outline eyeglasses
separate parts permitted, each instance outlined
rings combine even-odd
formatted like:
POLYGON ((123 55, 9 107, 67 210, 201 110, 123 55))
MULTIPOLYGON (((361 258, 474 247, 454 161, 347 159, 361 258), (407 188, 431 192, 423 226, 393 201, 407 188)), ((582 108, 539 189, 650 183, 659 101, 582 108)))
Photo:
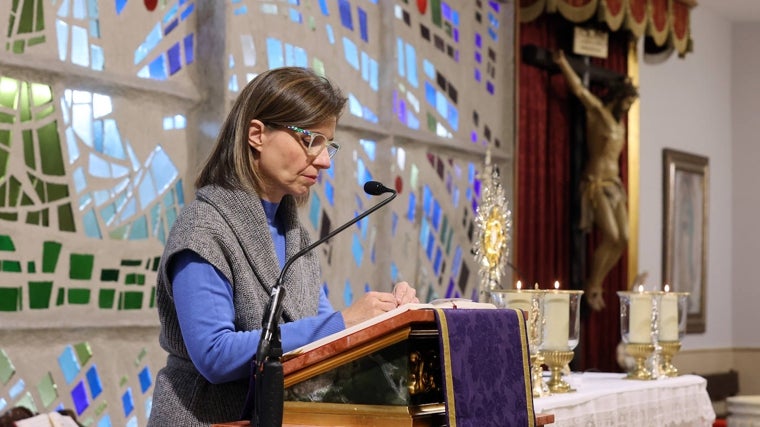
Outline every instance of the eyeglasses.
POLYGON ((311 131, 295 126, 282 126, 285 128, 301 134, 301 141, 305 147, 308 155, 311 156, 316 157, 320 155, 322 151, 326 149, 329 157, 332 158, 337 153, 340 148, 339 144, 328 140, 326 136, 316 132, 311 131))

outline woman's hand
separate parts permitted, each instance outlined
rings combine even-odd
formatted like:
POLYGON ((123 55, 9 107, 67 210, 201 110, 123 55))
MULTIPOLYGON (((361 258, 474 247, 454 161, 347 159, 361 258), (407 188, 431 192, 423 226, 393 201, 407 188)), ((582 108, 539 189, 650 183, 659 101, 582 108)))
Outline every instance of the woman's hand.
POLYGON ((403 305, 409 303, 419 303, 419 300, 416 296, 416 290, 412 287, 406 282, 402 281, 397 283, 394 287, 393 292, 394 297, 396 298, 396 302, 398 306, 403 305))

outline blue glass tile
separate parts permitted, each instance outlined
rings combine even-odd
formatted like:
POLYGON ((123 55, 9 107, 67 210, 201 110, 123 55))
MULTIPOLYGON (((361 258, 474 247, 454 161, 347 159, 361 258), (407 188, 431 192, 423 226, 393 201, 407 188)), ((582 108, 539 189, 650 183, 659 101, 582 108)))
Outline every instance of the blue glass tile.
POLYGON ((72 17, 79 20, 84 20, 87 15, 86 6, 84 0, 73 0, 72 7, 72 17))
POLYGON ((325 27, 329 43, 332 45, 334 45, 336 41, 335 38, 334 31, 332 26, 328 24, 327 23, 325 27))
POLYGON ((311 201, 309 211, 309 218, 312 225, 313 229, 318 230, 319 228, 319 221, 321 209, 321 203, 319 198, 315 192, 311 192, 311 201))
POLYGON ((127 1, 128 0, 115 0, 116 9, 117 15, 121 13, 126 5, 127 1))
POLYGON ((319 0, 319 4, 321 13, 325 16, 329 16, 329 12, 327 4, 327 0, 319 0))
POLYGON ((403 40, 399 37, 397 37, 396 42, 397 64, 397 72, 399 76, 404 77, 406 72, 404 53, 404 44, 403 40))
POLYGON ((370 57, 365 51, 361 51, 360 56, 361 68, 360 66, 361 71, 361 75, 363 80, 368 82, 369 80, 369 71, 370 73, 369 64, 370 57))
POLYGON ((246 5, 242 5, 242 6, 235 8, 233 13, 236 16, 246 15, 248 11, 246 5))
POLYGON ((425 185, 423 189, 423 212, 426 217, 430 216, 432 212, 433 198, 432 193, 429 186, 425 185))
POLYGON ((148 68, 150 77, 157 80, 165 80, 167 77, 165 68, 165 64, 164 60, 163 55, 159 55, 159 56, 149 63, 148 68))
POLYGON ((100 381, 100 376, 98 375, 98 371, 97 366, 93 365, 87 371, 86 378, 87 376, 87 383, 90 387, 90 395, 94 401, 103 391, 103 385, 100 381))
POLYGON ((352 252, 354 260, 357 266, 361 266, 363 257, 363 248, 360 240, 358 235, 354 233, 352 240, 352 252))
POLYGON ((411 86, 415 88, 419 87, 419 83, 417 75, 416 52, 414 46, 408 43, 405 43, 405 50, 407 73, 407 80, 411 86))
POLYGON ((71 63, 85 67, 89 67, 90 63, 89 54, 89 39, 87 30, 79 26, 71 26, 71 63))
POLYGON ((377 124, 379 122, 379 118, 378 117, 369 107, 363 106, 362 111, 362 116, 366 121, 377 124))
POLYGON ((486 88, 488 92, 492 95, 494 94, 495 89, 493 84, 491 81, 487 81, 486 84, 486 88))
POLYGON ((178 26, 179 21, 178 19, 174 19, 164 28, 163 35, 165 36, 169 34, 172 31, 178 26))
POLYGON ((445 296, 445 298, 452 298, 455 293, 455 284, 453 280, 454 279, 450 279, 447 288, 445 296))
POLYGON ((305 49, 297 46, 294 50, 294 65, 300 67, 308 67, 308 55, 305 49))
POLYGON ((7 404, 6 398, 0 397, 0 412, 1 412, 6 408, 7 404))
POLYGON ((434 261, 433 269, 436 276, 439 276, 441 273, 440 269, 441 267, 442 256, 442 252, 440 247, 437 247, 435 256, 434 261))
POLYGON ((292 22, 300 24, 303 23, 303 18, 301 13, 297 9, 291 8, 289 10, 289 18, 292 22))
POLYGON ((373 91, 377 92, 379 89, 379 65, 377 60, 370 58, 369 65, 370 70, 369 73, 369 81, 370 87, 373 91))
POLYGON ((432 106, 436 106, 436 100, 437 92, 435 88, 431 83, 426 81, 425 84, 425 98, 428 103, 432 106))
POLYGON ((475 35, 475 44, 478 49, 481 49, 482 47, 482 38, 481 34, 476 32, 475 35))
POLYGON ((90 46, 91 68, 94 70, 99 71, 103 71, 104 67, 105 60, 103 51, 102 47, 94 44, 90 46))
POLYGON ((330 206, 334 206, 334 188, 333 184, 329 181, 325 181, 324 187, 325 195, 326 198, 330 206))
POLYGON ((25 382, 23 379, 19 379, 13 386, 12 385, 8 391, 9 395, 10 399, 16 399, 25 389, 25 382))
POLYGON ((112 119, 103 120, 104 128, 104 146, 103 153, 109 156, 121 160, 126 160, 127 156, 122 143, 120 133, 116 121, 112 119))
POLYGON ((169 22, 175 18, 178 12, 179 5, 177 4, 173 4, 164 14, 162 19, 162 23, 165 24, 169 22))
POLYGON ((497 41, 498 37, 498 36, 494 29, 490 28, 488 30, 488 34, 490 38, 494 41, 497 41))
POLYGON ((433 63, 427 59, 423 59, 423 71, 426 77, 431 80, 435 80, 436 78, 436 74, 435 67, 433 63))
POLYGON ((360 30, 360 35, 362 40, 368 43, 368 28, 367 15, 366 11, 362 8, 358 6, 358 14, 360 30))
POLYGON ((150 370, 148 366, 145 366, 138 375, 140 383, 141 388, 141 392, 144 394, 149 390, 152 384, 152 378, 150 370))
POLYGON ((91 209, 84 213, 83 217, 83 221, 85 229, 85 233, 88 237, 98 239, 102 238, 102 236, 94 211, 91 209))
POLYGON ((353 302, 353 292, 351 286, 350 281, 347 279, 344 285, 343 298, 345 307, 346 306, 350 306, 353 302))
POLYGON ((452 199, 453 207, 458 207, 460 196, 460 192, 459 188, 455 187, 453 190, 452 195, 452 199))
POLYGON ((433 209, 431 218, 431 222, 435 230, 438 231, 440 225, 441 215, 442 211, 439 203, 436 199, 433 202, 433 209))
POLYGON ((415 218, 416 206, 416 196, 414 192, 410 191, 409 194, 409 203, 406 217, 410 222, 414 222, 415 218))
POLYGON ((489 6, 497 13, 499 13, 500 10, 500 6, 498 2, 493 0, 489 0, 489 6))
POLYGON ((375 160, 376 152, 376 142, 372 140, 364 139, 360 139, 360 143, 365 153, 372 162, 376 161, 375 160))
POLYGON ((268 66, 270 68, 277 68, 281 67, 285 65, 284 61, 283 52, 282 42, 277 39, 269 37, 266 41, 267 50, 268 66))
POLYGON ((432 261, 433 254, 433 250, 435 246, 435 236, 432 232, 428 234, 427 238, 426 249, 426 253, 428 260, 432 261))
MULTIPOLYGON (((150 173, 152 174, 155 181, 157 190, 162 193, 168 189, 171 184, 177 177, 179 172, 168 155, 161 146, 157 146, 154 150, 153 154, 150 160, 150 173)), ((143 200, 143 206, 148 205, 147 201, 143 200)))
POLYGON ((400 281, 399 276, 399 271, 397 266, 395 262, 391 262, 390 268, 391 272, 391 279, 393 283, 400 281))
POLYGON ((183 39, 185 59, 185 64, 188 65, 194 62, 194 34, 189 34, 183 39))
POLYGON ((81 369, 72 346, 68 345, 58 357, 58 362, 67 384, 70 384, 78 374, 81 369))
POLYGON ((475 55, 475 60, 478 64, 482 63, 482 54, 480 51, 476 51, 474 57, 475 55))
POLYGON ((127 388, 121 399, 124 412, 124 416, 127 417, 131 414, 134 408, 134 401, 132 392, 131 388, 127 388))
POLYGON ((190 3, 188 7, 181 13, 181 17, 180 17, 182 21, 186 20, 194 11, 194 3, 190 3))
POLYGON ((167 52, 167 57, 169 65, 169 74, 173 75, 177 72, 182 68, 181 55, 180 44, 178 42, 171 46, 167 52))
POLYGON ((144 215, 135 220, 132 224, 129 235, 128 239, 133 240, 137 240, 144 239, 148 237, 148 230, 147 219, 144 215))
POLYGON ((56 24, 57 44, 59 60, 62 61, 66 61, 68 50, 68 24, 65 22, 60 20, 56 20, 56 24))
POLYGON ((454 28, 452 32, 452 36, 454 40, 455 43, 458 43, 459 41, 459 30, 456 28, 454 28))
POLYGON ((441 2, 441 13, 443 18, 449 21, 451 21, 451 7, 445 2, 441 2))
POLYGON ((109 413, 105 415, 105 416, 98 421, 97 426, 98 427, 112 427, 112 424, 109 413))
POLYGON ((481 72, 480 70, 476 68, 474 71, 474 79, 478 82, 480 82, 482 78, 481 76, 481 72))
POLYGON ((419 241, 421 246, 425 246, 427 242, 427 237, 429 233, 429 225, 427 220, 428 219, 424 217, 421 219, 421 223, 419 235, 419 241))
POLYGON ((454 131, 459 131, 459 118, 458 109, 453 105, 449 103, 447 110, 448 113, 446 117, 449 124, 454 131))
POLYGON ((139 427, 138 421, 136 416, 132 416, 127 422, 125 426, 126 427, 139 427))
POLYGON ((149 419, 151 411, 152 411, 152 396, 148 396, 145 401, 144 405, 145 413, 145 419, 149 419))
POLYGON ((458 27, 460 24, 460 15, 458 11, 453 9, 452 8, 451 16, 451 20, 452 24, 458 27))
POLYGON ((346 60, 354 69, 359 70, 359 55, 357 47, 355 43, 350 39, 346 37, 342 38, 344 52, 344 56, 346 60))
POLYGON ((341 22, 342 25, 347 29, 353 31, 353 25, 351 11, 351 3, 347 0, 338 0, 338 4, 341 22))
POLYGON ((436 110, 441 117, 447 117, 447 113, 448 105, 446 97, 442 92, 435 90, 435 106, 436 110))
POLYGON ((71 397, 74 404, 77 415, 81 415, 89 406, 90 403, 85 389, 84 382, 80 380, 77 384, 71 391, 71 397))

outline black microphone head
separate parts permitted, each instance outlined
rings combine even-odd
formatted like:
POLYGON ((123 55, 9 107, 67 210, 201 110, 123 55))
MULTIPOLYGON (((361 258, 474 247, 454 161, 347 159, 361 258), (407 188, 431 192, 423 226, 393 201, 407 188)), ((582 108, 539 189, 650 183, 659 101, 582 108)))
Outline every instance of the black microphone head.
POLYGON ((368 194, 374 196, 380 195, 384 193, 389 193, 387 192, 395 193, 394 190, 384 186, 382 183, 375 181, 369 181, 364 184, 364 191, 368 194))

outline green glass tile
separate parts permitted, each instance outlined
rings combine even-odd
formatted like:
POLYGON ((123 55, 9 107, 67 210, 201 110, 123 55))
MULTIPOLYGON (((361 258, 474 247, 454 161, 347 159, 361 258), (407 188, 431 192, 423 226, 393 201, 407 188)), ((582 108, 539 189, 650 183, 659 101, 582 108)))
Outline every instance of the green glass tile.
POLYGON ((52 104, 37 112, 37 115, 36 119, 39 120, 46 118, 55 112, 55 106, 52 104))
POLYGON ((74 345, 74 349, 80 364, 80 366, 85 366, 89 361, 92 357, 92 350, 90 344, 87 342, 82 342, 74 345))
POLYGON ((441 4, 441 0, 431 0, 430 5, 431 17, 434 24, 435 25, 440 28, 442 24, 441 4))
POLYGON ((20 197, 22 192, 21 183, 15 177, 11 176, 9 181, 10 181, 8 192, 8 198, 9 202, 8 206, 18 206, 17 202, 20 197))
POLYGON ((50 183, 46 183, 46 193, 49 201, 56 201, 70 198, 69 197, 69 189, 68 185, 64 184, 50 183))
POLYGON ((117 269, 102 269, 101 271, 100 280, 102 281, 106 281, 117 282, 119 277, 119 270, 117 269))
MULTIPOLYGON (((32 130, 28 129, 23 129, 21 133, 24 150, 24 158, 25 164, 29 169, 36 170, 37 167, 35 154, 37 151, 35 146, 33 134, 32 130)), ((24 118, 22 113, 22 121, 28 121, 28 118, 24 118)))
POLYGON ((65 176, 65 169, 61 145, 57 128, 57 121, 53 121, 37 129, 37 134, 41 152, 46 154, 41 157, 41 170, 44 174, 54 176, 65 176))
POLYGON ((18 273, 22 271, 21 268, 21 264, 19 261, 7 260, 3 260, 2 263, 2 271, 7 272, 13 272, 18 273))
POLYGON ((437 125, 437 121, 434 115, 428 112, 427 115, 427 126, 429 131, 435 133, 437 125))
POLYGON ((6 235, 0 235, 0 251, 15 251, 15 246, 11 237, 12 236, 6 235))
POLYGON ((18 86, 19 82, 18 80, 6 77, 0 77, 0 105, 7 107, 7 108, 15 110, 18 106, 18 86))
POLYGON ((130 273, 126 275, 125 280, 125 285, 132 285, 136 283, 136 274, 134 273, 130 273))
POLYGON ((92 278, 92 274, 94 261, 94 256, 90 254, 81 254, 71 253, 69 261, 69 278, 76 280, 89 280, 92 278))
POLYGON ((48 372, 39 382, 36 387, 42 403, 42 407, 48 408, 58 397, 57 389, 57 385, 54 380, 50 372, 48 372))
POLYGON ((141 309, 142 307, 143 292, 139 291, 125 291, 120 293, 119 309, 122 310, 141 309))
MULTIPOLYGON (((0 150, 0 176, 5 176, 8 172, 9 168, 8 170, 10 155, 10 150, 0 150)), ((1 137, 2 133, 0 130, 0 135, 1 137)), ((0 143, 2 143, 2 141, 0 138, 0 143)))
POLYGON ((59 306, 63 305, 65 298, 65 289, 63 288, 59 288, 58 291, 56 301, 56 305, 59 306))
POLYGON ((49 309, 52 292, 53 282, 49 281, 42 281, 40 282, 29 282, 28 286, 29 300, 30 309, 49 309))
POLYGON ((42 269, 43 273, 54 273, 62 247, 61 243, 49 241, 45 241, 43 245, 42 269))
POLYGON ((83 419, 79 419, 76 421, 84 427, 90 427, 94 425, 95 419, 91 416, 87 416, 87 417, 83 419))
POLYGON ((158 268, 160 264, 160 260, 161 258, 157 256, 153 258, 153 262, 151 268, 151 270, 155 272, 158 271, 158 268))
POLYGON ((53 95, 51 87, 49 85, 37 83, 32 83, 31 86, 33 104, 36 106, 41 106, 45 104, 53 102, 53 95))
POLYGON ((14 54, 23 54, 25 45, 24 40, 17 40, 13 43, 13 47, 12 49, 14 54))
POLYGON ((0 349, 0 383, 4 386, 8 385, 10 380, 16 372, 15 368, 7 354, 3 349, 0 349))
POLYGON ((119 382, 119 386, 122 387, 128 383, 128 377, 125 375, 121 377, 119 382))
POLYGON ((149 306, 151 308, 155 308, 156 292, 156 288, 154 285, 151 289, 150 303, 149 306))
POLYGON ((121 265, 124 266, 139 266, 143 263, 142 262, 141 260, 134 260, 124 259, 121 261, 121 265))
MULTIPOLYGON (((32 117, 29 95, 29 83, 22 80, 21 85, 21 89, 19 93, 19 106, 18 111, 20 118, 22 122, 31 121, 32 117)), ((28 133, 29 139, 31 142, 31 131, 24 130, 21 134, 28 133)))
POLYGON ((84 305, 89 304, 91 291, 90 289, 78 288, 69 288, 68 291, 68 300, 67 300, 69 304, 84 305))
POLYGON ((95 411, 95 416, 99 416, 103 414, 103 413, 108 407, 108 402, 106 401, 102 401, 97 407, 95 411))
POLYGON ((5 312, 20 311, 22 308, 22 293, 20 287, 13 288, 9 287, 0 287, 0 312, 5 312))
POLYGON ((143 286, 145 283, 145 275, 143 274, 136 274, 136 283, 141 286, 143 286))
POLYGON ((75 232, 76 228, 73 211, 72 210, 71 203, 66 203, 59 206, 57 210, 58 212, 58 218, 59 230, 67 232, 75 232))
POLYGON ((28 261, 27 264, 27 269, 28 273, 36 273, 36 265, 35 261, 28 261))
POLYGON ((35 225, 41 225, 41 217, 40 212, 28 212, 26 216, 26 221, 25 219, 26 224, 35 225))
POLYGON ((115 296, 116 292, 115 289, 100 289, 98 296, 98 307, 102 309, 112 309, 114 306, 115 296))
POLYGON ((15 404, 15 406, 19 406, 28 408, 30 410, 34 413, 39 413, 31 393, 27 391, 22 398, 18 400, 15 404))
POLYGON ((134 363, 135 365, 135 367, 137 367, 141 365, 143 360, 147 354, 147 349, 144 347, 143 347, 137 357, 134 363))

